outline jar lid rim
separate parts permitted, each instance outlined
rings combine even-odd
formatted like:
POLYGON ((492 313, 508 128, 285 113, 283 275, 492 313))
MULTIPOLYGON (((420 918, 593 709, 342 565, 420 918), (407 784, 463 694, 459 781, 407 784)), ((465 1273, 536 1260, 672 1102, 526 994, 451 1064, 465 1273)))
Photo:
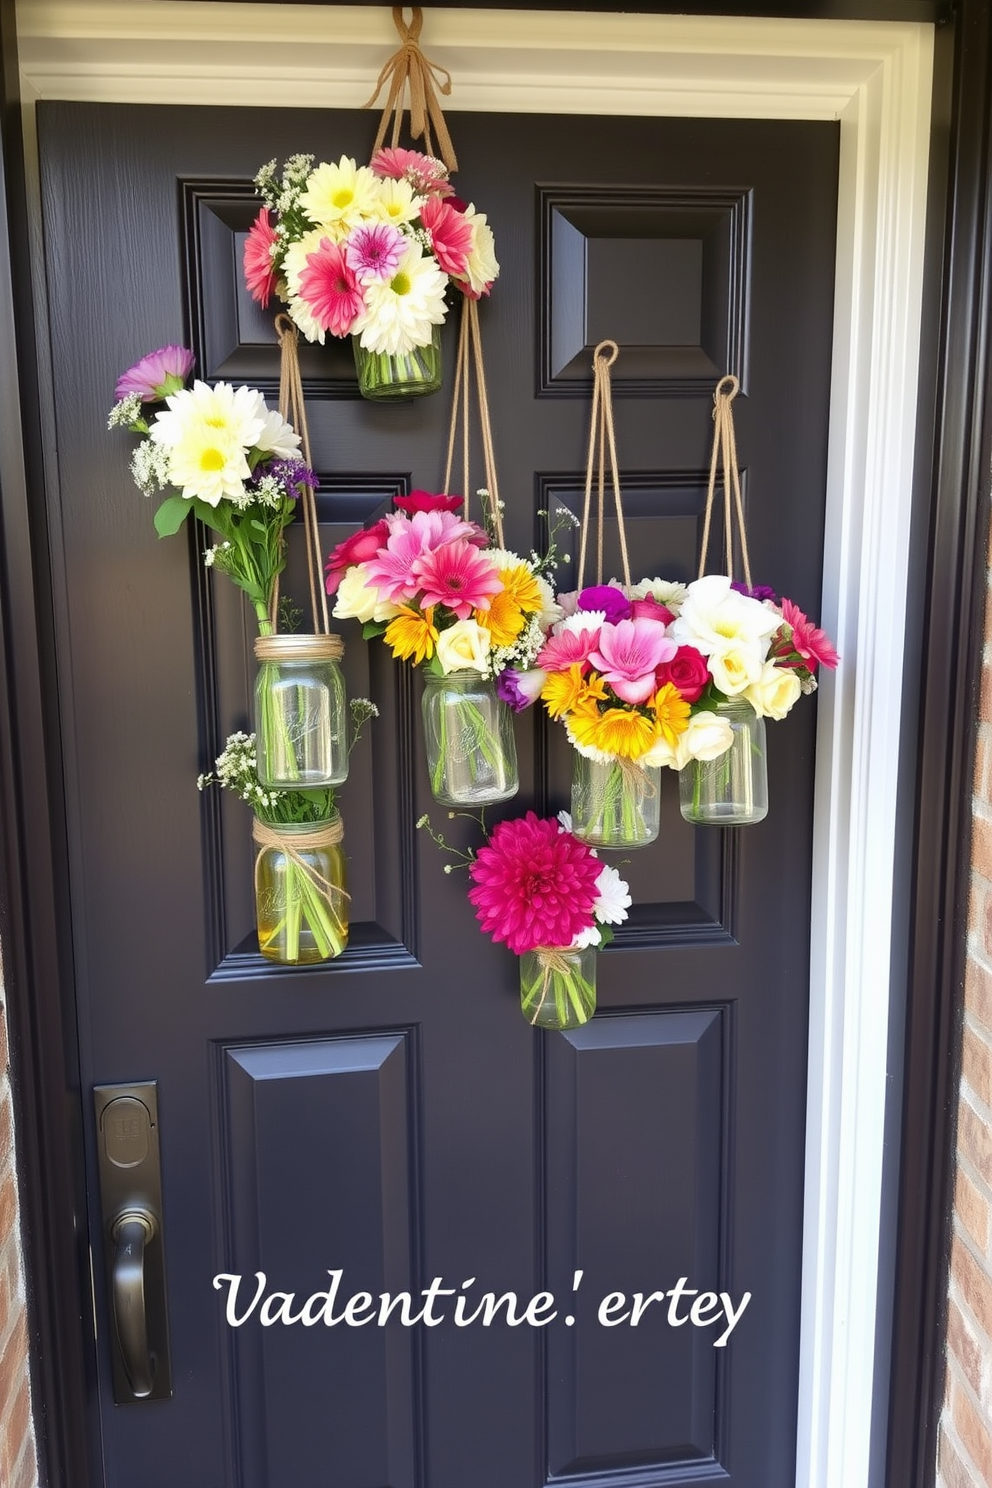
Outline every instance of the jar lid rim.
POLYGON ((344 655, 344 645, 341 636, 335 633, 319 634, 292 634, 257 636, 254 642, 254 654, 258 661, 315 660, 339 660, 344 655))

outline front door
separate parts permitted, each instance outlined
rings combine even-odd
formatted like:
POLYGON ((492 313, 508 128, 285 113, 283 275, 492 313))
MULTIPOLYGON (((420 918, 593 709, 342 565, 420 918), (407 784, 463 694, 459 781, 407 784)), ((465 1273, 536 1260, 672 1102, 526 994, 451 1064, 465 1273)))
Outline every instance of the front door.
MULTIPOLYGON (((50 482, 73 940, 81 1077, 86 1104, 100 1429, 93 1437, 98 1479, 111 1488, 534 1488, 547 1482, 785 1488, 793 1482, 799 1326, 814 704, 770 729, 770 816, 758 827, 719 831, 686 826, 669 776, 658 842, 621 863, 637 906, 599 966, 599 1013, 572 1035, 537 1034, 519 1015, 515 958, 479 934, 465 890, 415 824, 423 812, 456 841, 478 840, 429 801, 418 720, 419 680, 345 623, 349 691, 371 696, 381 710, 342 790, 354 930, 348 951, 329 967, 277 972, 259 956, 253 930, 248 808, 195 790, 227 734, 248 721, 251 630, 237 594, 204 572, 196 533, 160 542, 127 470, 127 438, 105 428, 116 375, 146 350, 184 338, 197 352, 199 375, 274 389, 278 369, 271 327, 239 289, 239 243, 256 209, 250 178, 269 157, 368 155, 374 122, 363 114, 53 104, 39 108, 56 439, 50 482), (172 1398, 115 1405, 92 1087, 156 1081, 172 1398), (417 1305, 384 1323, 348 1298, 403 1292, 417 1305), (317 1326, 286 1322, 315 1293, 337 1288, 317 1326), (701 1293, 726 1294, 714 1322, 690 1310, 701 1293), (466 1324, 487 1292, 512 1300, 466 1324)), ((494 224, 502 273, 482 314, 508 543, 521 552, 542 544, 548 507, 581 508, 593 344, 615 338, 617 431, 634 576, 694 577, 705 494, 714 382, 729 369, 741 377, 738 426, 754 576, 817 613, 821 565, 838 133, 830 124, 458 115, 451 122, 462 165, 457 186, 494 224)), ((336 346, 303 359, 325 552, 395 493, 440 483, 451 391, 398 408, 358 401, 346 349, 336 346)), ((568 744, 533 713, 517 722, 522 792, 503 815, 568 805, 568 744)), ((297 550, 287 585, 303 598, 297 550)))

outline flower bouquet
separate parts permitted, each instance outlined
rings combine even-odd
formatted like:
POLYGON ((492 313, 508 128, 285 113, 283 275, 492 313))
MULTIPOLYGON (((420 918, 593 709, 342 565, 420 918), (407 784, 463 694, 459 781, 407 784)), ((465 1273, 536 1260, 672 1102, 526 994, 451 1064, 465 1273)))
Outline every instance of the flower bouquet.
POLYGON ((352 337, 361 394, 375 400, 435 393, 441 384, 439 328, 447 316, 446 294, 449 284, 472 299, 488 293, 499 271, 492 232, 484 214, 454 196, 446 166, 429 155, 397 147, 379 149, 367 167, 344 155, 335 163, 315 163, 312 154, 294 154, 278 174, 274 159, 262 168, 255 180, 265 204, 248 234, 243 255, 247 289, 264 309, 275 294, 307 340, 324 344, 325 336, 352 337))
MULTIPOLYGON (((198 776, 198 790, 216 784, 232 791, 254 809, 253 838, 258 850, 255 867, 255 901, 259 948, 265 958, 293 966, 325 961, 341 954, 348 942, 349 923, 342 821, 336 807, 333 788, 272 790, 259 777, 254 735, 237 732, 229 736, 215 763, 215 772, 198 776)), ((364 723, 378 711, 367 699, 352 700, 353 730, 349 748, 354 746, 364 723)))
POLYGON ((441 848, 464 858, 474 885, 468 895, 483 930, 496 942, 504 942, 519 958, 522 1015, 534 1026, 558 1030, 580 1027, 592 1016, 596 1005, 596 952, 613 938, 612 927, 625 921, 632 897, 615 869, 600 862, 594 850, 571 833, 568 815, 543 820, 530 811, 524 817, 498 823, 477 853, 461 854, 431 829, 426 816, 419 821, 441 848))
POLYGON ((657 837, 660 768, 679 770, 682 812, 690 821, 742 824, 761 820, 767 812, 767 792, 763 785, 764 717, 783 718, 802 693, 814 691, 816 665, 836 666, 838 657, 826 636, 787 598, 777 603, 771 589, 749 590, 715 574, 686 585, 653 578, 624 589, 615 581, 557 597, 565 618, 554 624, 530 674, 511 680, 529 696, 539 696, 552 717, 562 722, 576 755, 572 789, 572 815, 577 835, 600 846, 633 847, 657 837))
POLYGON ((334 617, 354 617, 363 623, 365 637, 381 635, 396 658, 424 666, 423 711, 429 774, 435 799, 449 805, 483 805, 512 797, 518 786, 511 713, 497 695, 495 680, 511 662, 528 667, 542 644, 545 627, 557 613, 543 570, 551 559, 522 558, 504 549, 491 548, 485 530, 458 515, 462 497, 417 492, 395 499, 396 511, 336 547, 326 566, 328 592, 336 595, 334 617))
POLYGON ((204 554, 205 565, 227 574, 250 599, 261 635, 272 633, 272 602, 277 578, 285 564, 284 530, 296 515, 296 504, 302 486, 316 487, 316 476, 299 458, 300 439, 277 411, 269 410, 262 395, 255 389, 195 381, 191 389, 184 386, 193 368, 193 353, 184 348, 168 345, 140 359, 118 381, 108 427, 124 427, 143 437, 131 457, 132 478, 145 496, 169 491, 154 514, 155 529, 162 537, 178 533, 191 512, 221 539, 204 554))
POLYGON ((144 357, 119 379, 109 427, 125 427, 143 436, 130 461, 133 478, 146 496, 169 490, 153 517, 159 536, 175 535, 192 513, 221 539, 204 552, 205 566, 227 574, 251 601, 259 631, 255 649, 261 663, 256 690, 256 717, 262 778, 268 786, 335 785, 346 779, 348 758, 345 689, 338 662, 344 651, 338 636, 276 636, 275 601, 278 578, 286 563, 285 528, 294 520, 300 496, 310 500, 318 482, 311 468, 299 458, 300 438, 255 389, 195 381, 191 389, 184 386, 194 366, 191 351, 170 345, 144 357))

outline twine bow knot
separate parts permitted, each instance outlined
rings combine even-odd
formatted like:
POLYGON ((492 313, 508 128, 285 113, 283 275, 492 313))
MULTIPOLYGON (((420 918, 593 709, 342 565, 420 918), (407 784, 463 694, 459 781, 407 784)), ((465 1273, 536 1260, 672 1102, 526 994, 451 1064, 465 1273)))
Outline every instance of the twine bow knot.
POLYGON ((423 138, 425 152, 432 157, 438 154, 450 172, 457 170, 457 159, 436 91, 447 97, 451 94, 452 78, 447 69, 427 59, 418 44, 423 21, 422 8, 413 6, 411 23, 404 21, 404 6, 393 6, 391 12, 402 44, 383 66, 371 97, 363 107, 372 108, 388 81, 387 98, 373 149, 373 157, 383 145, 390 114, 393 118, 391 145, 395 148, 399 143, 406 87, 409 83, 410 134, 415 139, 423 138), (432 137, 432 124, 437 143, 436 151, 432 137))

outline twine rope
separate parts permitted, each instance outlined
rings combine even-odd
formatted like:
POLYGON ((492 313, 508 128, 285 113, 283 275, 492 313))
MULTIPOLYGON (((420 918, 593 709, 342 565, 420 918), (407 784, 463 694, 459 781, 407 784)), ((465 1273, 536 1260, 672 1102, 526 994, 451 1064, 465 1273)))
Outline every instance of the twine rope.
MULTIPOLYGON (((252 838, 260 849, 273 848, 283 852, 297 868, 304 872, 321 893, 327 896, 335 892, 347 899, 351 897, 343 887, 325 878, 314 865, 302 858, 302 852, 336 846, 343 841, 343 823, 339 815, 328 822, 314 824, 310 831, 286 833, 277 826, 262 822, 257 816, 253 818, 252 838)), ((255 886, 258 893, 261 852, 255 862, 255 886)))
POLYGON ((486 378, 477 301, 465 295, 463 299, 457 352, 451 417, 443 489, 449 491, 457 436, 460 424, 463 474, 464 512, 467 520, 469 513, 470 471, 470 385, 474 374, 485 478, 485 489, 488 493, 489 515, 497 547, 504 548, 504 535, 486 378))
POLYGON ((395 149, 399 142, 407 85, 409 89, 410 132, 413 139, 423 138, 425 152, 432 157, 439 155, 449 172, 457 171, 457 159, 436 90, 446 97, 451 95, 452 77, 446 69, 428 60, 420 48, 419 39, 423 22, 422 8, 413 6, 410 24, 405 23, 403 6, 392 6, 392 16, 402 44, 383 66, 372 95, 364 107, 369 108, 375 104, 384 86, 388 85, 386 100, 372 152, 373 156, 383 147, 391 114, 393 118, 391 144, 395 149), (432 134, 432 126, 438 144, 435 150, 432 134))
MULTIPOLYGON (((299 360, 297 327, 288 315, 281 312, 275 316, 275 329, 280 343, 280 367, 279 412, 300 434, 303 456, 308 466, 312 467, 311 450, 299 360)), ((328 634, 330 629, 326 591, 324 587, 315 494, 311 486, 305 485, 299 499, 302 504, 310 595, 314 632, 328 634)), ((278 578, 273 592, 271 621, 274 629, 278 620, 278 578)))
POLYGON ((732 405, 739 391, 739 380, 729 374, 720 379, 714 391, 714 431, 698 578, 704 575, 711 527, 718 464, 722 466, 724 498, 725 561, 727 578, 733 579, 733 517, 736 517, 745 582, 749 590, 752 584, 740 483, 732 405))
POLYGON ((604 340, 595 347, 593 362, 593 393, 577 581, 579 590, 583 589, 594 475, 595 470, 597 490, 597 584, 603 584, 604 564, 604 519, 607 451, 609 455, 610 475, 617 520, 625 589, 629 593, 631 582, 628 549, 623 514, 618 468, 612 398, 611 369, 619 354, 619 348, 613 340, 604 340))

